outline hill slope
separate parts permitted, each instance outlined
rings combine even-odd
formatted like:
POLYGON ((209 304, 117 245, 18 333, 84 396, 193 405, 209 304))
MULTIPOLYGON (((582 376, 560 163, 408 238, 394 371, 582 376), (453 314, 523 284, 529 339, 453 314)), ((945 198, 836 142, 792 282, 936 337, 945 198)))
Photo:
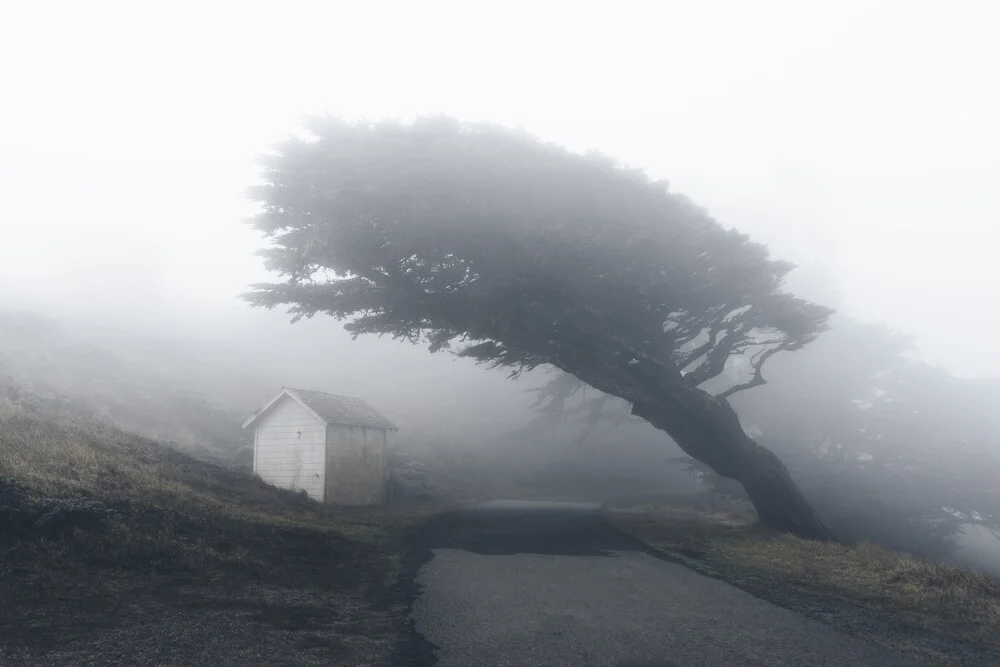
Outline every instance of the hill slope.
POLYGON ((254 664, 294 659, 296 664, 388 664, 402 621, 394 583, 408 518, 378 510, 330 509, 296 494, 269 487, 253 477, 207 463, 97 421, 70 415, 72 408, 35 401, 30 408, 0 398, 0 664, 84 664, 98 655, 110 664, 254 664))

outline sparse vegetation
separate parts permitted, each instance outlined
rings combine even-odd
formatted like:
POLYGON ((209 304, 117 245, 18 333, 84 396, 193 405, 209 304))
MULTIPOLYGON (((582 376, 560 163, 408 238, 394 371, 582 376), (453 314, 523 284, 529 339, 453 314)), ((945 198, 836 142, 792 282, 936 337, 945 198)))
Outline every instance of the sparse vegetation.
POLYGON ((994 576, 903 554, 869 543, 845 544, 807 540, 759 526, 750 514, 735 509, 679 504, 628 507, 626 512, 608 512, 611 522, 662 552, 712 576, 720 577, 761 597, 857 631, 866 612, 881 616, 881 626, 865 627, 864 632, 898 650, 931 657, 940 664, 960 663, 964 656, 951 641, 956 641, 1000 655, 1000 580, 994 576), (900 628, 900 622, 933 634, 921 636, 900 628), (847 617, 840 619, 834 609, 847 609, 847 617))
POLYGON ((240 450, 253 443, 249 435, 240 429, 241 421, 273 391, 268 382, 243 375, 232 363, 190 350, 185 345, 167 340, 92 330, 35 313, 0 311, 0 392, 10 401, 25 407, 40 407, 47 414, 115 425, 201 457, 213 457, 229 465, 247 463, 240 450))
POLYGON ((324 507, 302 495, 270 487, 252 476, 208 463, 97 421, 58 419, 50 413, 0 401, 0 638, 0 662, 50 659, 56 664, 75 664, 98 651, 143 665, 154 659, 176 664, 209 661, 212 656, 266 655, 292 644, 304 646, 299 664, 327 664, 334 658, 357 664, 384 664, 394 648, 401 621, 394 583, 402 558, 404 537, 421 513, 324 507), (247 645, 242 635, 251 630, 272 643, 268 648, 247 645), (164 619, 159 641, 138 640, 159 619, 164 619), (191 641, 210 627, 212 638, 191 641))

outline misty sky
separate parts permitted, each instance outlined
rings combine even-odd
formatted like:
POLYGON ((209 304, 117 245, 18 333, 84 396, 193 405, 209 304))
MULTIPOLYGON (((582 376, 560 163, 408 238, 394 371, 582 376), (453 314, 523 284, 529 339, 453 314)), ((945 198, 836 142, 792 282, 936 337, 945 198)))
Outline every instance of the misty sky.
POLYGON ((253 209, 242 194, 257 173, 252 157, 295 127, 302 114, 325 110, 348 117, 405 117, 430 112, 515 125, 575 149, 595 148, 672 182, 726 225, 741 228, 805 267, 790 285, 845 312, 916 334, 922 357, 961 374, 1000 376, 1000 347, 992 342, 1000 284, 996 224, 1000 207, 1000 88, 994 82, 999 53, 1000 2, 777 2, 545 3, 337 2, 7 3, 0 19, 0 232, 0 298, 68 308, 95 308, 200 325, 244 308, 233 297, 263 275, 253 251, 260 241, 241 222, 253 209))

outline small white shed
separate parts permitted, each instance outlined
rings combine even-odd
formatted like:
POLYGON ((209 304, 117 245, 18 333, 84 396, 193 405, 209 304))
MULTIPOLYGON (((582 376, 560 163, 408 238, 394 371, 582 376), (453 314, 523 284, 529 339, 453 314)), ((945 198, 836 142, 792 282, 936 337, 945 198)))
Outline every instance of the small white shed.
POLYGON ((243 429, 255 426, 253 470, 265 481, 281 488, 305 491, 310 497, 322 502, 346 505, 366 505, 386 503, 388 471, 386 457, 388 432, 398 430, 392 423, 361 399, 357 398, 285 387, 243 424, 243 429))

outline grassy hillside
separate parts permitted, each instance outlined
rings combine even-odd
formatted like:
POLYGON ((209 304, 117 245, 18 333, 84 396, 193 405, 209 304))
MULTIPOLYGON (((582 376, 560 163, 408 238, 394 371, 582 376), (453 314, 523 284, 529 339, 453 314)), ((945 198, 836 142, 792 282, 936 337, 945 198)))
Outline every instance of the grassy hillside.
POLYGON ((299 495, 269 487, 251 476, 205 462, 73 412, 72 407, 39 400, 18 404, 0 397, 0 664, 81 664, 98 654, 110 664, 218 664, 281 662, 293 651, 296 664, 387 664, 403 621, 394 583, 404 537, 414 517, 377 510, 331 509, 299 495))
POLYGON ((606 429, 582 443, 579 425, 550 430, 531 429, 536 413, 516 404, 530 405, 535 379, 511 382, 484 369, 457 365, 445 357, 396 343, 381 347, 375 364, 373 341, 356 341, 337 352, 330 339, 335 322, 313 322, 264 331, 249 330, 238 339, 188 340, 161 333, 126 332, 95 324, 56 319, 36 313, 0 311, 0 395, 27 407, 43 401, 46 412, 86 420, 112 423, 203 459, 246 470, 252 465, 252 432, 240 430, 241 422, 285 383, 372 395, 372 403, 402 427, 391 439, 393 469, 412 493, 446 501, 536 496, 603 500, 692 484, 689 475, 667 461, 680 452, 652 427, 626 424, 612 432, 606 429))
POLYGON ((760 527, 752 514, 733 507, 694 505, 687 499, 680 502, 618 508, 607 515, 613 524, 640 539, 667 556, 709 576, 720 578, 764 599, 827 623, 850 634, 862 635, 916 659, 942 665, 1000 665, 1000 579, 992 575, 903 554, 865 542, 845 544, 806 540, 760 527))
POLYGON ((93 320, 78 320, 27 311, 11 312, 0 309, 0 372, 39 393, 69 398, 73 403, 129 430, 194 451, 209 451, 227 458, 250 440, 239 425, 284 384, 363 397, 408 433, 481 440, 483 435, 514 427, 531 417, 525 383, 510 382, 502 370, 490 371, 446 354, 431 355, 422 347, 376 338, 352 339, 339 322, 327 317, 290 324, 284 315, 257 310, 243 328, 234 327, 213 334, 188 331, 179 324, 175 331, 121 330, 93 320))
POLYGON ((100 419, 185 450, 233 462, 240 447, 250 443, 250 436, 239 429, 243 419, 276 389, 268 382, 189 344, 170 339, 126 335, 118 332, 75 326, 29 312, 0 312, 0 391, 19 404, 45 402, 49 410, 58 403, 77 416, 100 419))

